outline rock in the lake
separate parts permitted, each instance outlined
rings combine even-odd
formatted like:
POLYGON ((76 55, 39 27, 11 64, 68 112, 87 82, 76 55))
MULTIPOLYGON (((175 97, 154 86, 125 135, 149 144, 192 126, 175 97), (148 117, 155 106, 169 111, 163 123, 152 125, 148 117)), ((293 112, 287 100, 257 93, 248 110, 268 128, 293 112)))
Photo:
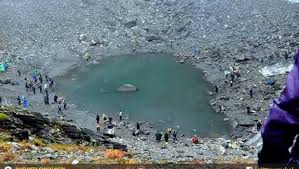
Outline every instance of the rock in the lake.
POLYGON ((138 91, 138 88, 135 86, 131 84, 124 84, 120 86, 117 90, 117 92, 134 92, 138 91))

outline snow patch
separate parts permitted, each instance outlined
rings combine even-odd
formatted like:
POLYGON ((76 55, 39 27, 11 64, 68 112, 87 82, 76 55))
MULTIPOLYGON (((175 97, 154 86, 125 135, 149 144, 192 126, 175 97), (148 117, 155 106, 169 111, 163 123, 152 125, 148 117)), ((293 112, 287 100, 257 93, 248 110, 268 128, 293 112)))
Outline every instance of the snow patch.
POLYGON ((270 66, 266 66, 259 70, 260 73, 265 77, 281 74, 283 74, 290 71, 292 69, 293 65, 294 64, 290 65, 285 65, 281 63, 278 63, 270 66))

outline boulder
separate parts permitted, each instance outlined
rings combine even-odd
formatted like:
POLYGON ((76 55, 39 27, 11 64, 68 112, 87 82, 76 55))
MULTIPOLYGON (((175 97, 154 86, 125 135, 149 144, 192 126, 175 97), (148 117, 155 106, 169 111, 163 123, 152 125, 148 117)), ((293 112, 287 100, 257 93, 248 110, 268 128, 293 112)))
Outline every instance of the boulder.
POLYGON ((135 86, 131 84, 124 84, 120 86, 117 90, 117 92, 134 92, 138 91, 138 88, 135 86))
POLYGON ((130 21, 129 21, 125 23, 124 24, 125 27, 127 28, 131 28, 136 26, 137 24, 137 20, 135 19, 130 21))

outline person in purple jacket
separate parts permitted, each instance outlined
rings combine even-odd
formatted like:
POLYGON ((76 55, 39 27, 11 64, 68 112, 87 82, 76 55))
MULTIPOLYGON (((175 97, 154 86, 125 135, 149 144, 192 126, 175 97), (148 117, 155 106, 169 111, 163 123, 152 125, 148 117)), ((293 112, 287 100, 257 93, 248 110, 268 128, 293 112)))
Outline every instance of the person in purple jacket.
POLYGON ((297 158, 293 156, 299 152, 295 153, 294 146, 291 154, 288 149, 292 146, 296 135, 299 134, 299 49, 295 57, 295 63, 292 69, 289 73, 287 78, 286 85, 280 97, 276 99, 273 103, 267 118, 262 128, 261 132, 262 136, 263 144, 262 150, 258 153, 258 164, 261 166, 277 164, 282 165, 286 165, 290 159, 297 158))

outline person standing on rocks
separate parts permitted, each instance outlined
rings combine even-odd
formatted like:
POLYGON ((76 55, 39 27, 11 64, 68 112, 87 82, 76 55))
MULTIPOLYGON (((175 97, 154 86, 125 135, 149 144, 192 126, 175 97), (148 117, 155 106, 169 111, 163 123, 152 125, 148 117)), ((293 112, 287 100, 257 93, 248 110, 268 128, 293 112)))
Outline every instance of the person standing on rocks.
POLYGON ((39 81, 42 85, 43 82, 43 79, 40 73, 39 77, 39 81))
POLYGON ((64 113, 62 111, 61 105, 59 104, 58 104, 58 113, 62 113, 60 114, 64 113))
POLYGON ((177 140, 177 133, 174 129, 172 133, 173 139, 173 141, 176 142, 177 140))
POLYGON ((250 88, 249 93, 250 94, 250 98, 253 98, 253 90, 254 89, 250 88))
MULTIPOLYGON (((299 132, 299 117, 298 119, 299 111, 299 106, 298 102, 299 98, 299 49, 296 54, 295 63, 291 71, 289 72, 285 86, 286 86, 281 94, 278 98, 274 100, 270 110, 267 118, 262 127, 261 132, 263 142, 261 151, 258 154, 258 163, 259 167, 266 167, 272 164, 277 164, 285 166, 291 159, 298 159, 299 148, 295 145, 298 145, 298 138, 292 150, 292 153, 289 152, 289 149, 293 144, 294 139, 299 132)), ((298 165, 297 162, 295 169, 298 165)))
POLYGON ((48 82, 49 81, 47 73, 45 76, 46 82, 48 82))
POLYGON ((136 125, 136 129, 139 130, 140 130, 140 125, 137 121, 136 125))
POLYGON ((100 123, 98 121, 96 124, 96 128, 97 132, 100 132, 100 123))
POLYGON ((25 86, 27 93, 29 89, 29 86, 27 82, 25 82, 25 86))
POLYGON ((248 115, 252 112, 251 111, 249 106, 245 107, 247 108, 247 113, 248 115))
POLYGON ((155 133, 156 140, 157 142, 161 142, 162 134, 162 133, 158 130, 156 134, 155 133))
POLYGON ((218 85, 215 85, 215 92, 218 93, 219 87, 218 89, 218 85))
POLYGON ((234 86, 233 85, 233 81, 228 82, 230 83, 230 87, 234 86))
POLYGON ((2 97, 0 95, 0 104, 2 104, 2 97))
POLYGON ((261 131, 260 130, 262 126, 261 120, 258 120, 257 125, 257 131, 261 131))
POLYGON ((113 119, 110 115, 108 119, 109 119, 109 124, 112 124, 112 119, 113 119))
POLYGON ((21 71, 19 69, 17 70, 19 77, 21 77, 21 71))
POLYGON ((99 115, 96 115, 96 123, 99 123, 100 122, 100 118, 99 115))
POLYGON ((167 130, 164 134, 164 138, 165 142, 168 142, 169 138, 169 132, 167 130))
POLYGON ((40 84, 38 84, 38 88, 40 92, 41 94, 42 92, 42 85, 40 84))
POLYGON ((67 105, 66 101, 63 101, 63 106, 64 110, 67 110, 67 105))
POLYGON ((194 135, 192 138, 192 143, 194 144, 198 144, 199 142, 199 137, 198 139, 197 135, 194 135))
POLYGON ((18 105, 21 105, 21 99, 19 95, 17 98, 18 105))
POLYGON ((32 87, 32 90, 35 95, 36 93, 36 89, 34 84, 32 87))
POLYGON ((48 105, 49 103, 49 99, 47 95, 44 96, 44 101, 45 105, 48 105))
POLYGON ((121 122, 123 118, 122 117, 122 111, 120 110, 119 115, 119 119, 121 122))
POLYGON ((58 99, 58 97, 55 93, 54 98, 54 102, 57 103, 58 99))

